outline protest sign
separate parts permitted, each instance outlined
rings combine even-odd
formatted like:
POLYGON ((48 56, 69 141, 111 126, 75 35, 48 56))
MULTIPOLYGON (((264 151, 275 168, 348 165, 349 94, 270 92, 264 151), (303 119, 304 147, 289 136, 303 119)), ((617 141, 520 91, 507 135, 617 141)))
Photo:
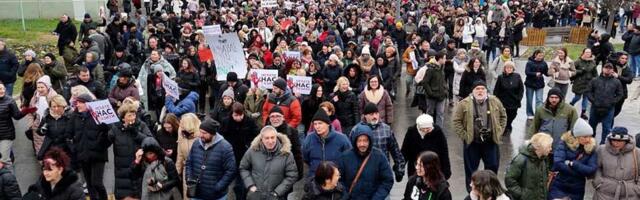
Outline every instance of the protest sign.
POLYGON ((410 52, 409 56, 412 63, 412 68, 415 70, 419 69, 420 67, 415 56, 415 52, 411 51, 413 52, 410 52))
POLYGON ((219 24, 217 25, 203 26, 203 30, 205 35, 218 35, 222 34, 222 30, 220 25, 219 24))
POLYGON ((253 69, 250 75, 251 80, 253 84, 258 86, 261 89, 272 89, 273 85, 273 83, 278 77, 278 70, 253 69))
POLYGON ((227 33, 219 35, 214 36, 210 35, 209 36, 205 35, 206 40, 212 51, 215 56, 215 62, 217 74, 216 80, 221 81, 226 80, 227 73, 232 71, 236 73, 240 79, 247 76, 247 64, 245 58, 245 54, 243 49, 243 45, 241 44, 237 34, 235 33, 227 33))
POLYGON ((174 100, 180 99, 179 98, 179 87, 177 83, 169 78, 169 77, 165 75, 163 78, 163 80, 162 85, 165 91, 167 96, 170 96, 174 98, 174 100))
POLYGON ((261 8, 271 8, 278 7, 278 5, 277 0, 262 0, 261 3, 261 8))
POLYGON ((286 61, 290 59, 300 60, 301 56, 301 53, 298 51, 285 51, 283 57, 284 55, 284 60, 286 61))
POLYGON ((307 95, 310 94, 312 86, 312 77, 304 76, 293 76, 289 75, 291 76, 287 76, 287 83, 290 88, 292 88, 293 92, 307 95))
POLYGON ((86 105, 89 110, 90 113, 94 120, 97 124, 103 123, 106 124, 110 124, 115 123, 120 121, 115 111, 108 100, 104 99, 106 100, 102 100, 91 102, 87 102, 86 105))
POLYGON ((285 1, 284 4, 285 9, 291 10, 293 7, 294 3, 290 1, 285 1))

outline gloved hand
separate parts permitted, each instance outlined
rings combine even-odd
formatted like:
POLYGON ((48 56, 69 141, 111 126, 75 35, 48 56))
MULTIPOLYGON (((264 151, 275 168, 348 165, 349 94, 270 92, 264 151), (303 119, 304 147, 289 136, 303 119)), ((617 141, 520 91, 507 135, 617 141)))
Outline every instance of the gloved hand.
POLYGON ((400 169, 401 168, 397 165, 394 165, 393 168, 394 173, 396 182, 401 182, 403 179, 404 174, 404 170, 400 169))
POLYGON ((35 107, 26 107, 24 108, 23 108, 19 111, 23 114, 29 114, 33 113, 37 111, 37 108, 35 107))

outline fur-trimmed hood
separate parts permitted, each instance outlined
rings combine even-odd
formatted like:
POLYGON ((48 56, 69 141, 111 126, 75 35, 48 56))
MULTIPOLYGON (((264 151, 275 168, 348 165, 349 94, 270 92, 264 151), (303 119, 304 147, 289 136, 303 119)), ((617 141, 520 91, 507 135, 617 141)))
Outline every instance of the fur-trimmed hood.
MULTIPOLYGON (((561 140, 565 143, 568 148, 573 151, 576 151, 580 144, 579 143, 577 138, 573 136, 571 132, 567 131, 561 136, 561 140)), ((590 140, 589 144, 585 145, 584 149, 587 154, 592 154, 595 150, 597 146, 596 140, 592 137, 590 140)))
MULTIPOLYGON (((287 136, 281 133, 277 133, 278 142, 279 144, 275 147, 280 149, 278 151, 284 155, 288 155, 291 151, 292 146, 291 142, 287 136)), ((261 135, 259 135, 255 137, 251 143, 250 149, 256 151, 263 151, 264 149, 263 144, 261 141, 261 135)))

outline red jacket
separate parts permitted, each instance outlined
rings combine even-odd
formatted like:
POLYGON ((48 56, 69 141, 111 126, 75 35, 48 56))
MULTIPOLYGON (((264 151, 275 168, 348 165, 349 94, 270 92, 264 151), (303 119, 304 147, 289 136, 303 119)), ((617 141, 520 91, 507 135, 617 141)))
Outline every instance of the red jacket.
POLYGON ((290 127, 296 128, 300 123, 302 119, 301 107, 300 103, 296 97, 292 96, 288 90, 282 97, 276 97, 276 95, 272 93, 269 95, 263 106, 262 114, 263 124, 265 124, 268 119, 269 114, 271 110, 274 106, 278 105, 283 112, 285 120, 290 127))

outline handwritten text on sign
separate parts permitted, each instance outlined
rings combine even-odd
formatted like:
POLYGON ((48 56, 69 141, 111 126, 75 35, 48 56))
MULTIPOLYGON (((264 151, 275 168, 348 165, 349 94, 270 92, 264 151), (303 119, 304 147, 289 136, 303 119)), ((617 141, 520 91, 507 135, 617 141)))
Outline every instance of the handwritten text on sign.
POLYGON ((116 113, 108 100, 103 100, 91 102, 87 102, 86 104, 92 116, 96 123, 101 124, 99 123, 110 124, 115 123, 120 121, 116 113))
POLYGON ((273 83, 278 77, 278 70, 274 70, 254 69, 256 70, 252 70, 250 77, 253 83, 259 87, 261 89, 272 89, 273 85, 273 83))
POLYGON ((294 76, 291 75, 287 76, 287 82, 289 87, 292 88, 293 92, 307 95, 310 94, 312 86, 312 78, 307 76, 294 76))
POLYGON ((232 71, 236 73, 240 77, 246 77, 247 73, 246 62, 243 48, 236 33, 226 33, 219 35, 214 36, 212 35, 205 35, 206 40, 212 51, 215 56, 215 62, 217 73, 217 80, 222 81, 226 80, 227 73, 232 71))
POLYGON ((262 0, 261 3, 261 8, 269 8, 278 7, 278 5, 277 0, 262 0))
POLYGON ((179 88, 177 83, 169 78, 168 76, 164 76, 163 79, 163 88, 164 88, 167 95, 172 97, 177 100, 178 98, 179 100, 179 88))

